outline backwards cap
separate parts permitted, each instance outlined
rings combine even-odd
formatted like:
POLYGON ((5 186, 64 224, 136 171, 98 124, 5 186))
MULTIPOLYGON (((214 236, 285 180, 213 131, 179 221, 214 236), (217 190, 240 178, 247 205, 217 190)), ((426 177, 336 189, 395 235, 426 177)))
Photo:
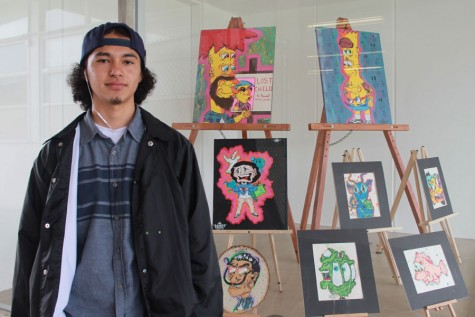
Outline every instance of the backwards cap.
POLYGON ((125 23, 114 23, 108 22, 91 29, 85 36, 83 42, 81 59, 80 64, 83 65, 91 52, 100 47, 107 45, 122 46, 131 48, 140 55, 142 68, 145 67, 146 52, 143 41, 139 34, 136 32, 125 23), (107 31, 115 28, 120 28, 125 30, 128 32, 130 40, 117 38, 103 38, 107 31))

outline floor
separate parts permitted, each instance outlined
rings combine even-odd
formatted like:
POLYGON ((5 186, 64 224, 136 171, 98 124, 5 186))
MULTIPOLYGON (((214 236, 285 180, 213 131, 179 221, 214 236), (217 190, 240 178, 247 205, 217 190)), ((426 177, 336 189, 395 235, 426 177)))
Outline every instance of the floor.
MULTIPOLYGON (((258 234, 256 238, 256 248, 266 259, 271 276, 269 289, 265 298, 257 308, 257 314, 261 317, 296 317, 305 316, 301 280, 300 269, 289 234, 274 234, 283 292, 279 291, 276 272, 269 241, 267 234, 258 234)), ((370 315, 372 316, 399 317, 424 316, 424 310, 411 311, 404 290, 403 286, 397 285, 392 277, 391 271, 385 256, 376 253, 377 235, 370 233, 373 266, 379 302, 380 313, 370 315)), ((453 306, 458 317, 475 317, 475 240, 461 239, 455 239, 462 259, 460 269, 470 297, 458 300, 453 306)), ((8 312, 1 309, 6 305, 10 305, 11 299, 10 290, 0 292, 0 314, 1 317, 10 316, 8 312)), ((216 233, 215 238, 218 251, 218 255, 225 251, 229 235, 216 233)), ((247 234, 236 234, 234 238, 234 245, 251 245, 251 236, 247 234)), ((452 316, 449 310, 446 308, 441 311, 430 310, 430 317, 437 317, 452 316)), ((389 233, 389 239, 397 234, 389 233)))

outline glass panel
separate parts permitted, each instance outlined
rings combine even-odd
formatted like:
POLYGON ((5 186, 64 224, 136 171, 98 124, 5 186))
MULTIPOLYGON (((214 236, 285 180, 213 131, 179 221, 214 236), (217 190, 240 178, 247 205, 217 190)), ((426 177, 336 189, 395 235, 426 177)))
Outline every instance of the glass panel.
MULTIPOLYGON (((10 108, 2 107, 0 110, 0 140, 18 141, 26 139, 29 130, 28 123, 28 113, 26 107, 20 107, 10 108), (12 125, 14 125, 15 129, 12 129, 12 125)), ((11 168, 11 166, 7 166, 7 168, 11 168)))
POLYGON ((84 36, 81 32, 81 34, 68 35, 59 37, 45 39, 44 44, 44 67, 48 68, 68 66, 68 67, 73 64, 79 62, 81 54, 82 40, 84 36))
POLYGON ((20 43, 0 45, 0 56, 3 56, 0 60, 0 74, 6 74, 20 72, 26 72, 28 68, 27 65, 28 60, 27 58, 28 48, 25 42, 20 43))
POLYGON ((19 77, 8 77, 0 78, 0 96, 2 96, 2 102, 0 105, 0 109, 6 106, 20 105, 24 108, 27 104, 28 97, 27 76, 21 76, 19 77))
POLYGON ((28 0, 17 0, 13 1, 7 0, 0 0, 0 6, 2 9, 0 13, 0 40, 25 35, 28 33, 28 0))

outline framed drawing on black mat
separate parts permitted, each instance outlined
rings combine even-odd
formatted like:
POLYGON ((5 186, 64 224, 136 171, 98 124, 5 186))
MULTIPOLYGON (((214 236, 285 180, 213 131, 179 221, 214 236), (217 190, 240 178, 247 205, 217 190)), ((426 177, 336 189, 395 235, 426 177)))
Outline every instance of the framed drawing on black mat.
POLYGON ((443 231, 439 231, 430 233, 413 235, 398 238, 388 239, 395 258, 396 264, 398 268, 411 309, 415 310, 450 300, 464 298, 468 295, 461 273, 457 264, 446 235, 443 231))
POLYGON ((347 162, 343 163, 332 163, 333 172, 340 223, 341 229, 366 229, 391 227, 388 199, 383 171, 381 162, 347 162))
POLYGON ((452 214, 453 212, 446 185, 438 156, 433 158, 419 159, 417 161, 418 168, 422 186, 424 190, 431 219, 433 220, 452 214))
POLYGON ((213 205, 213 229, 218 230, 237 230, 241 229, 252 230, 288 230, 287 191, 287 146, 286 139, 221 139, 215 141, 214 157, 215 161, 214 172, 213 205))
POLYGON ((379 309, 367 231, 362 229, 353 230, 313 230, 297 231, 302 282, 304 296, 305 316, 363 313, 378 313, 379 309))

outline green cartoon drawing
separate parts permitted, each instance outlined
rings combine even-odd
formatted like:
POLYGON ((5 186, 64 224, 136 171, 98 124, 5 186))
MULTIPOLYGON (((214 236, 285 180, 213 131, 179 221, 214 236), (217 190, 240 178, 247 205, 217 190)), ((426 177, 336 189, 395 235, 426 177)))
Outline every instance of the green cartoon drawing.
POLYGON ((357 282, 355 282, 356 276, 355 261, 349 258, 344 251, 339 252, 329 247, 322 255, 320 258, 321 266, 319 270, 323 274, 323 279, 320 283, 321 289, 328 289, 332 296, 338 299, 345 299, 352 291, 357 282))

